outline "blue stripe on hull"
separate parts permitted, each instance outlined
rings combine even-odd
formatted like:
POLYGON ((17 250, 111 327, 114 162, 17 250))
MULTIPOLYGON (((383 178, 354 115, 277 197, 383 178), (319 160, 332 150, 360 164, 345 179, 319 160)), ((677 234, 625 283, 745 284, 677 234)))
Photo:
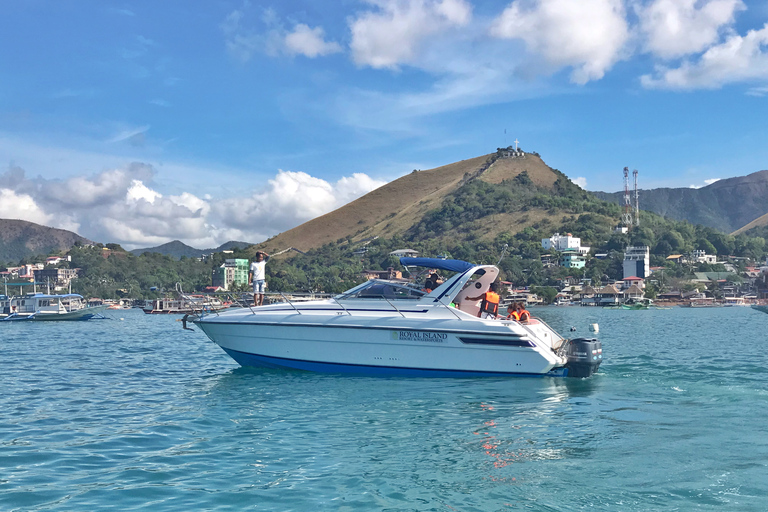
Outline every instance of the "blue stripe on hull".
POLYGON ((246 353, 224 348, 226 353, 242 366, 263 367, 275 369, 288 369, 327 373, 336 373, 359 374, 378 376, 446 377, 542 377, 546 376, 555 377, 567 377, 567 369, 563 368, 555 369, 545 374, 506 372, 487 372, 456 370, 443 370, 419 368, 411 368, 359 365, 336 363, 328 363, 273 357, 246 353))

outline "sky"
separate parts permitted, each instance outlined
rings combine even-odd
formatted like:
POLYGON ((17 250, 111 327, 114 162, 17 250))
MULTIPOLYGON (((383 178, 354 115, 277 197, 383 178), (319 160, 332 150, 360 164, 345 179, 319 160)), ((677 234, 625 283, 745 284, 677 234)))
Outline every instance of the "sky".
POLYGON ((230 240, 256 243, 323 214, 415 169, 427 169, 486 154, 518 142, 587 190, 617 191, 623 188, 623 168, 638 169, 638 188, 701 187, 720 179, 768 169, 768 1, 728 0, 474 0, 205 1, 28 0, 0 3, 0 218, 19 219, 73 231, 99 243, 119 243, 127 249, 155 246, 176 239, 198 248, 212 248, 230 240))

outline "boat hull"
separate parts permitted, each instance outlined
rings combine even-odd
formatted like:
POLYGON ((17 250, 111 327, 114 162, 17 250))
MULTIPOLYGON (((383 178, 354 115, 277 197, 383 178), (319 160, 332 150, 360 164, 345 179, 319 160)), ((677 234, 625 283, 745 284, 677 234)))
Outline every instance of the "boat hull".
POLYGON ((222 317, 210 316, 197 320, 196 324, 240 365, 326 372, 384 375, 442 376, 527 376, 564 375, 563 360, 558 358, 551 349, 538 346, 524 334, 514 332, 499 321, 473 322, 446 319, 435 322, 428 328, 424 328, 424 318, 373 318, 368 320, 344 316, 310 317, 303 315, 275 316, 243 313, 229 321, 222 317))

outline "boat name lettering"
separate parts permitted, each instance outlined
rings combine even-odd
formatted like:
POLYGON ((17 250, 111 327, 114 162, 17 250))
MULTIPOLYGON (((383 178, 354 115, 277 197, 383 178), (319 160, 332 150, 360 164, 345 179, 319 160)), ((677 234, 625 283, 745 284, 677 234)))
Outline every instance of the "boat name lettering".
POLYGON ((435 342, 440 343, 446 340, 448 335, 444 333, 438 333, 418 331, 392 331, 392 339, 408 341, 416 341, 435 342))

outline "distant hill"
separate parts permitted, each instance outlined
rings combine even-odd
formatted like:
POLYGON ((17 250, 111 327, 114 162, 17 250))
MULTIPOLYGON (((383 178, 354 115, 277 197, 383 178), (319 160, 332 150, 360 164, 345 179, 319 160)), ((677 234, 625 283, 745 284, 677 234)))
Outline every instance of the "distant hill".
POLYGON ((177 240, 155 247, 149 248, 135 249, 129 252, 135 255, 140 255, 146 252, 153 253, 158 253, 171 256, 179 260, 182 256, 199 258, 203 255, 226 250, 230 250, 234 248, 241 249, 251 246, 251 243, 234 241, 229 241, 214 249, 197 249, 187 245, 177 240))
MULTIPOLYGON (((723 179, 700 189, 684 188, 664 188, 645 190, 639 190, 640 209, 654 212, 668 218, 678 220, 686 220, 692 223, 711 227, 727 233, 741 232, 744 227, 768 212, 768 169, 745 176, 723 179)), ((599 198, 623 205, 623 192, 608 193, 602 192, 594 192, 599 198)))
POLYGON ((38 255, 44 255, 54 252, 63 252, 68 250, 78 242, 83 245, 93 244, 93 242, 75 233, 60 229, 48 227, 22 220, 0 219, 0 261, 6 262, 16 262, 22 259, 38 255))
MULTIPOLYGON (((498 152, 427 170, 416 170, 379 188, 336 210, 314 219, 259 244, 259 248, 273 254, 291 247, 304 251, 347 238, 353 243, 377 236, 389 237, 402 235, 417 228, 430 212, 437 210, 450 201, 469 183, 478 182, 494 185, 511 182, 518 177, 538 188, 556 193, 556 184, 565 182, 576 188, 565 175, 547 166, 537 154, 529 153, 523 158, 502 158, 498 152)), ((454 243, 461 238, 469 236, 490 241, 502 231, 516 233, 532 223, 547 218, 550 222, 559 223, 569 214, 562 212, 548 212, 549 208, 528 205, 525 211, 525 222, 520 222, 522 216, 517 208, 500 208, 497 214, 474 221, 470 235, 458 232, 446 234, 454 243)))

